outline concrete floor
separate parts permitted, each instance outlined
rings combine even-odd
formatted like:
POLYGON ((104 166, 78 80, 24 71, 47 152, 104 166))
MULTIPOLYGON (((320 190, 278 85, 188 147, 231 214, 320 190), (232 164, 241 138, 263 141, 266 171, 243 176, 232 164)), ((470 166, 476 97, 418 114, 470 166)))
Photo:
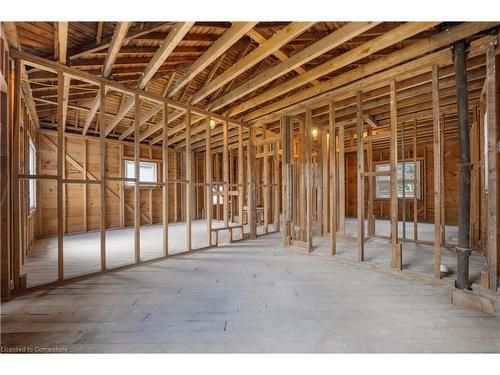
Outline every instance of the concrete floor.
POLYGON ((319 251, 308 254, 297 248, 283 248, 281 234, 277 233, 251 240, 171 258, 112 273, 97 276, 75 283, 22 296, 2 305, 1 318, 1 345, 21 348, 38 346, 60 351, 83 352, 366 352, 500 352, 500 302, 493 300, 498 316, 489 316, 450 304, 450 288, 417 279, 406 274, 380 270, 367 263, 358 263, 347 256, 331 257, 319 251))
MULTIPOLYGON (((65 235, 63 244, 64 252, 64 272, 65 278, 100 271, 100 232, 89 232, 87 233, 65 235)), ((35 241, 31 254, 26 263, 22 268, 22 273, 27 274, 27 286, 31 287, 55 281, 57 280, 57 238, 43 238, 35 241)), ((106 230, 106 251, 107 267, 112 268, 134 263, 134 229, 130 228, 106 230)), ((141 226, 141 260, 149 260, 163 256, 162 242, 163 238, 163 228, 160 224, 141 226)), ((169 254, 175 254, 186 250, 186 224, 182 222, 169 224, 169 254)), ((196 249, 208 246, 208 240, 206 220, 193 220, 192 225, 192 248, 196 249)), ((219 243, 227 242, 227 231, 219 231, 219 243)), ((212 220, 212 228, 218 228, 223 227, 223 221, 212 220)), ((239 230, 233 230, 233 240, 241 239, 241 234, 239 230)), ((259 226, 258 233, 262 233, 263 227, 259 226)))
MULTIPOLYGON (((64 270, 65 278, 100 271, 100 232, 90 232, 64 236, 64 270)), ((35 241, 31 255, 21 271, 27 275, 27 286, 32 287, 57 280, 57 238, 46 238, 35 241)), ((111 268, 134 263, 134 228, 126 228, 106 231, 106 249, 107 267, 111 268)), ((430 245, 403 243, 403 264, 405 271, 417 273, 433 278, 434 248, 430 245)), ((149 260, 163 256, 162 247, 162 225, 147 225, 141 227, 141 260, 149 260)), ((388 240, 380 239, 369 239, 365 245, 366 261, 390 267, 391 253, 388 240)), ((186 250, 186 226, 184 222, 169 223, 169 254, 175 254, 186 250)), ((194 220, 192 224, 192 249, 205 248, 208 244, 206 220, 194 220)), ((357 260, 357 244, 355 240, 339 240, 337 242, 337 252, 339 256, 357 260)), ((456 255, 452 250, 442 247, 442 262, 451 272, 443 277, 454 279, 456 274, 456 255)), ((473 281, 477 281, 485 261, 481 254, 474 253, 470 259, 470 276, 473 281)), ((425 223, 418 223, 418 238, 422 240, 433 241, 434 235, 434 225, 425 223)), ((315 236, 313 241, 315 252, 329 254, 328 238, 315 236)), ((376 220, 376 234, 386 236, 390 235, 390 222, 386 220, 376 220)), ((446 242, 450 244, 456 243, 458 232, 457 226, 446 226, 446 242)), ((353 218, 346 218, 346 235, 357 236, 357 221, 353 218)), ((227 243, 227 231, 220 231, 219 236, 219 243, 227 243)), ((413 238, 413 223, 407 223, 407 238, 413 238)), ((223 227, 223 221, 213 220, 213 228, 223 227)), ((233 236, 234 240, 241 239, 240 230, 235 230, 233 236)), ((259 225, 257 229, 258 234, 263 234, 263 226, 259 225)), ((402 234, 402 223, 399 222, 399 233, 402 234)), ((271 223, 269 230, 275 230, 271 223)), ((244 233, 248 233, 247 226, 244 233)))
MULTIPOLYGON (((433 278, 434 272, 434 245, 415 244, 410 242, 404 242, 402 246, 403 268, 404 272, 410 272, 433 278)), ((389 239, 371 238, 365 242, 365 258, 368 263, 390 267, 391 263, 391 251, 389 239)), ((448 279, 451 284, 456 277, 456 254, 452 249, 441 247, 441 263, 449 268, 449 274, 442 274, 443 278, 448 279)), ((343 240, 337 239, 337 256, 353 260, 357 259, 358 247, 356 239, 343 240)), ((484 269, 485 259, 480 253, 474 251, 470 258, 470 277, 472 283, 480 280, 480 272, 484 269)), ((418 240, 434 241, 434 224, 418 223, 418 240)), ((315 236, 313 240, 314 252, 325 254, 330 254, 329 241, 328 237, 315 236)), ((390 236, 390 222, 386 220, 376 220, 375 235, 390 236)), ((457 243, 458 233, 458 226, 445 226, 446 243, 451 245, 457 243)), ((346 235, 357 236, 357 220, 353 218, 346 218, 346 235)), ((406 239, 413 239, 413 223, 407 224, 406 239)), ((399 222, 398 231, 400 238, 402 235, 402 222, 399 222)))

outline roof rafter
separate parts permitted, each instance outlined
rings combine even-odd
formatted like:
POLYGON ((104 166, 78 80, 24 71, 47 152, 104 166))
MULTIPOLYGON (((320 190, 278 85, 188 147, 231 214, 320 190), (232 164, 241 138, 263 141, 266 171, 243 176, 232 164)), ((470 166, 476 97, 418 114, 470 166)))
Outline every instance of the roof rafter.
POLYGON ((231 28, 224 33, 199 59, 190 66, 183 76, 176 81, 172 86, 167 95, 168 97, 172 97, 176 93, 198 74, 232 46, 235 43, 252 28, 258 23, 256 22, 236 22, 232 24, 231 28))
POLYGON ((271 38, 267 40, 243 58, 238 61, 228 69, 214 79, 206 86, 195 94, 191 100, 191 104, 196 104, 207 96, 233 79, 253 66, 257 63, 278 50, 288 42, 312 26, 315 22, 293 22, 277 32, 271 38))
POLYGON ((149 81, 164 62, 183 38, 189 31, 194 23, 195 22, 179 22, 174 25, 168 34, 160 48, 156 52, 146 67, 138 84, 138 88, 140 89, 144 88, 149 81))
POLYGON ((371 40, 316 67, 303 74, 289 80, 269 90, 234 107, 229 111, 229 115, 233 116, 245 111, 301 86, 311 81, 341 68, 401 41, 417 34, 439 24, 439 22, 408 22, 371 40))
POLYGON ((208 106, 212 110, 217 110, 281 76, 332 49, 342 44, 348 40, 372 28, 378 24, 377 22, 353 22, 328 35, 312 45, 304 49, 285 61, 270 68, 244 83, 225 95, 217 99, 208 106))
MULTIPOLYGON (((104 63, 102 71, 102 75, 105 79, 110 75, 113 64, 116 58, 126 36, 128 29, 130 25, 130 22, 119 22, 116 27, 111 41, 108 50, 104 63)), ((100 88, 97 93, 93 103, 88 113, 84 123, 83 135, 85 135, 100 105, 100 88)))
POLYGON ((302 90, 281 100, 249 113, 243 117, 245 121, 252 121, 287 107, 295 106, 305 103, 302 101, 311 99, 321 94, 326 95, 328 91, 332 90, 346 84, 350 83, 406 61, 429 52, 448 45, 453 42, 467 37, 491 28, 497 26, 499 22, 476 22, 474 23, 464 23, 430 37, 422 40, 382 58, 376 60, 341 74, 308 89, 302 90))

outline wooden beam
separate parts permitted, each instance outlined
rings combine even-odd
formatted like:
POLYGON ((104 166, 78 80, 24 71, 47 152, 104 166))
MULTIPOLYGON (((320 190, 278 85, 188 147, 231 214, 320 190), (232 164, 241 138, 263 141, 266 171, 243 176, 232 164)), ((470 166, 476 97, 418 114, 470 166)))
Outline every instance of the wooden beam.
POLYGON ((66 64, 67 57, 68 35, 68 22, 58 22, 58 61, 63 64, 66 64))
POLYGON ((191 104, 195 104, 202 100, 213 92, 238 76, 268 56, 279 50, 285 44, 312 26, 315 22, 293 22, 277 32, 269 39, 263 42, 262 44, 222 73, 196 93, 192 98, 190 102, 191 104))
MULTIPOLYGON (((266 39, 260 34, 258 30, 254 29, 252 29, 247 32, 248 36, 260 45, 264 44, 265 43, 267 39, 266 39)), ((279 50, 273 51, 273 55, 281 61, 283 62, 289 59, 290 57, 289 55, 281 50, 277 49, 279 50)), ((296 73, 300 74, 304 74, 306 71, 302 66, 298 66, 293 69, 296 73)), ((315 84, 320 83, 316 80, 311 83, 315 84)))
POLYGON ((435 229, 434 234, 434 276, 437 280, 441 278, 440 268, 441 264, 441 234, 442 230, 441 223, 441 200, 440 187, 442 182, 441 179, 440 167, 441 155, 441 126, 439 104, 439 77, 438 66, 434 65, 432 68, 432 90, 433 112, 433 135, 434 175, 434 225, 435 229))
POLYGON ((363 174, 364 168, 364 152, 363 129, 364 122, 362 104, 362 92, 358 90, 357 97, 357 203, 357 225, 358 233, 357 231, 358 251, 358 261, 365 261, 364 245, 365 239, 365 220, 364 207, 365 203, 364 186, 364 178, 363 174))
POLYGON ((367 124, 373 128, 378 128, 379 126, 375 120, 374 121, 373 117, 367 114, 367 115, 364 116, 364 119, 366 123, 367 124))
POLYGON ((104 22, 97 22, 96 33, 96 44, 100 44, 101 43, 103 27, 104 26, 104 22))
MULTIPOLYGON (((290 113, 294 105, 302 107, 307 104, 306 100, 311 99, 318 100, 319 95, 340 87, 394 66, 442 47, 448 46, 453 42, 467 37, 496 26, 499 22, 478 22, 476 23, 464 23, 442 32, 431 37, 415 43, 405 48, 395 52, 383 58, 371 62, 359 67, 338 75, 313 87, 304 89, 246 115, 243 120, 247 121, 251 117, 257 120, 261 121, 263 116, 277 112, 287 107, 287 113, 290 113)), ((353 90, 355 91, 365 87, 367 84, 360 81, 353 90)), ((331 95, 329 92, 325 101, 331 99, 331 95)), ((395 74, 397 69, 390 73, 395 74)), ((420 64, 426 59, 421 59, 420 64)))
POLYGON ((204 69, 214 61, 240 39, 245 33, 256 25, 256 22, 235 22, 228 31, 227 31, 215 42, 212 45, 199 59, 190 66, 183 76, 174 83, 167 94, 168 97, 172 97, 176 93, 204 69))
POLYGON ((270 68, 256 76, 220 98, 209 104, 209 110, 217 110, 229 104, 292 70, 305 64, 305 63, 346 42, 352 38, 379 24, 375 22, 352 22, 328 35, 312 45, 297 53, 285 61, 270 68))
POLYGON ((179 22, 174 24, 167 36, 150 61, 142 74, 137 87, 142 90, 153 77, 156 72, 189 31, 194 23, 195 22, 179 22))
MULTIPOLYGON (((374 53, 428 29, 439 23, 433 22, 423 23, 413 22, 408 22, 369 41, 330 60, 310 70, 306 73, 293 78, 262 93, 232 108, 227 115, 234 116, 250 109, 256 106, 304 85, 311 81, 349 65, 374 53)), ((253 112, 243 117, 247 120, 251 120, 258 117, 253 112)), ((260 114, 260 112, 255 111, 255 113, 260 114)))
MULTIPOLYGON (((124 105, 123 104, 114 118, 111 122, 105 129, 104 135, 107 136, 118 124, 127 114, 134 106, 135 102, 135 96, 130 96, 127 100, 124 105)), ((132 128, 136 128, 133 124, 132 128)), ((105 126, 105 123, 102 123, 103 126, 105 126)))
POLYGON ((106 78, 110 76, 112 69, 114 63, 128 31, 131 22, 118 22, 115 29, 113 36, 106 55, 102 69, 102 76, 106 78))

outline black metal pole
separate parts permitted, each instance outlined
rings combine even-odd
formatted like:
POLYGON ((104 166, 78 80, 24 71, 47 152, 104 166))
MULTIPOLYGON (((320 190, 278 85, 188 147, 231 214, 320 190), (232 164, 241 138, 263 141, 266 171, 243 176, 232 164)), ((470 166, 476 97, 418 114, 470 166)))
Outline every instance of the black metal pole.
POLYGON ((461 289, 465 289, 469 287, 469 257, 470 253, 469 242, 470 214, 470 136, 468 110, 468 95, 466 65, 466 44, 464 39, 453 43, 454 53, 454 59, 456 79, 456 91, 458 118, 459 136, 459 195, 458 218, 458 247, 456 248, 457 254, 457 288, 461 289))

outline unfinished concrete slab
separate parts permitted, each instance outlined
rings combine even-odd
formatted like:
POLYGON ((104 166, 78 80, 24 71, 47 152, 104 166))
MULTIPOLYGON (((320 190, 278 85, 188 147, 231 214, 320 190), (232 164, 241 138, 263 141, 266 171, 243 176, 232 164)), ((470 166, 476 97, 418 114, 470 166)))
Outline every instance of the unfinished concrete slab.
POLYGON ((500 352, 500 301, 492 299, 498 315, 489 316, 450 304, 451 288, 419 280, 402 273, 385 271, 341 257, 332 257, 317 253, 310 254, 295 248, 282 248, 280 234, 271 234, 260 238, 171 258, 16 298, 2 305, 2 345, 13 347, 20 345, 58 346, 73 352, 304 352, 500 352))

